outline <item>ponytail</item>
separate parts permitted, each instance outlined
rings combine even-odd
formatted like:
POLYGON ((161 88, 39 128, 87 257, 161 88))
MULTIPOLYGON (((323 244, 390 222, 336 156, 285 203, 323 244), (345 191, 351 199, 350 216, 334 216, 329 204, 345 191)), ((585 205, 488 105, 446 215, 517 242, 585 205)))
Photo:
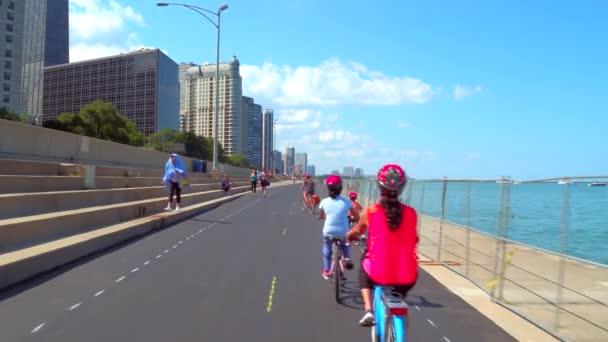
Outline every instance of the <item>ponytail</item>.
POLYGON ((397 229, 401 225, 403 209, 402 205, 397 196, 392 196, 392 194, 382 194, 380 202, 381 207, 384 209, 386 216, 386 222, 389 228, 393 231, 397 229))

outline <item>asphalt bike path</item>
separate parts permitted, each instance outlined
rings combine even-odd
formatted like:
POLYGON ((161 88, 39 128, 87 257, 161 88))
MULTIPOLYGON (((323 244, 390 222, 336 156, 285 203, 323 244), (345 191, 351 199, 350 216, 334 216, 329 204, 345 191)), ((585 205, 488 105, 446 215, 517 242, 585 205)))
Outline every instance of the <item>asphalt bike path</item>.
MULTIPOLYGON (((168 228, 129 242, 58 269, 0 293, 0 341, 267 341, 369 341, 370 329, 358 327, 357 321, 363 313, 357 280, 357 270, 348 271, 341 305, 333 299, 333 284, 321 277, 321 222, 308 211, 302 211, 300 186, 290 186, 270 188, 267 196, 248 194, 168 228)), ((409 337, 411 341, 515 341, 511 337, 421 270, 419 281, 408 297, 410 308, 409 337)), ((353 262, 358 263, 362 247, 353 246, 353 262)))

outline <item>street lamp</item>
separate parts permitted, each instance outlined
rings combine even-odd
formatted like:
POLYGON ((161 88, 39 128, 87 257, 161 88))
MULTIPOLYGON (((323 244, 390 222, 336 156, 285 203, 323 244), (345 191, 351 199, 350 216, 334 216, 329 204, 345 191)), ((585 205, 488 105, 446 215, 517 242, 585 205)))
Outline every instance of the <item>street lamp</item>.
POLYGON ((213 25, 217 28, 217 40, 216 63, 215 93, 214 123, 214 134, 213 157, 213 171, 218 171, 217 165, 218 153, 218 132, 219 110, 219 63, 220 41, 220 32, 221 12, 228 9, 228 5, 224 4, 218 9, 217 13, 201 7, 179 3, 157 2, 156 6, 163 7, 173 5, 182 6, 194 11, 206 18, 213 25), (204 13, 202 11, 212 14, 217 16, 217 24, 204 13))

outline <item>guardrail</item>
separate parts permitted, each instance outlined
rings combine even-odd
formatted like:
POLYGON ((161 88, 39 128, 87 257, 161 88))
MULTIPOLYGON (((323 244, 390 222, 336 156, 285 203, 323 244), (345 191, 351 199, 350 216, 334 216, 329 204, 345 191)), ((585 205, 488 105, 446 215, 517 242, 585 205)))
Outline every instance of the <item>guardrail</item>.
MULTIPOLYGON (((553 251, 516 241, 510 238, 514 214, 513 207, 518 208, 511 195, 511 188, 531 181, 514 181, 508 178, 492 179, 448 179, 410 180, 401 200, 417 209, 419 216, 418 229, 420 238, 419 253, 440 263, 470 280, 490 295, 495 302, 518 314, 559 339, 577 341, 608 341, 608 266, 566 255, 571 216, 580 214, 571 211, 571 180, 585 178, 573 176, 539 180, 534 182, 564 180, 560 188, 551 190, 562 196, 556 207, 559 211, 555 226, 545 227, 544 234, 539 234, 536 239, 558 238, 553 251), (488 195, 493 195, 496 206, 493 211, 488 211, 486 219, 477 217, 477 221, 495 225, 492 232, 474 229, 472 219, 480 201, 488 200, 488 195), (482 188, 493 193, 476 194, 475 190, 482 184, 482 188), (448 219, 449 209, 452 220, 448 219)), ((349 189, 359 192, 361 205, 368 206, 379 199, 378 189, 372 181, 351 181, 349 189)), ((608 178, 604 176, 594 176, 588 178, 597 179, 608 178)))

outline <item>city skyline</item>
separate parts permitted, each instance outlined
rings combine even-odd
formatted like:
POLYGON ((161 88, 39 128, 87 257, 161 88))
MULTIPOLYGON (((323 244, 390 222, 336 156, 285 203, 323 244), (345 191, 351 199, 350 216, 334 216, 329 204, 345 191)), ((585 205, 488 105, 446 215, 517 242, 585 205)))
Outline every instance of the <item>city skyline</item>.
MULTIPOLYGON (((572 6, 561 1, 549 7, 467 1, 463 4, 443 3, 439 6, 425 3, 411 4, 392 0, 386 5, 393 9, 381 18, 369 18, 356 1, 347 8, 314 0, 305 4, 298 2, 233 3, 222 16, 220 60, 236 53, 242 60, 243 94, 273 109, 276 122, 275 149, 281 151, 290 143, 306 151, 319 172, 341 169, 344 164, 359 165, 373 171, 388 162, 401 163, 410 174, 420 177, 498 177, 504 175, 519 178, 600 173, 608 167, 608 162, 597 159, 593 150, 606 146, 601 129, 608 123, 602 86, 608 69, 603 61, 608 57, 608 47, 591 42, 601 41, 608 28, 601 15, 608 10, 608 4, 572 6), (313 14, 319 6, 344 14, 329 21, 313 14), (265 23, 253 19, 270 14, 277 19, 265 23), (352 24, 369 19, 369 26, 352 24), (359 37, 356 41, 342 39, 349 36, 359 37), (324 39, 315 39, 322 31, 324 39), (257 30, 247 30, 253 24, 257 30)), ((130 0, 70 0, 70 57, 73 61, 117 54, 148 46, 160 47, 175 61, 195 61, 202 64, 214 59, 216 44, 215 30, 199 16, 182 8, 159 8, 152 3, 130 0), (195 39, 203 44, 184 44, 195 39), (115 18, 111 23, 103 18, 115 18)), ((221 3, 202 5, 214 9, 221 3)))

